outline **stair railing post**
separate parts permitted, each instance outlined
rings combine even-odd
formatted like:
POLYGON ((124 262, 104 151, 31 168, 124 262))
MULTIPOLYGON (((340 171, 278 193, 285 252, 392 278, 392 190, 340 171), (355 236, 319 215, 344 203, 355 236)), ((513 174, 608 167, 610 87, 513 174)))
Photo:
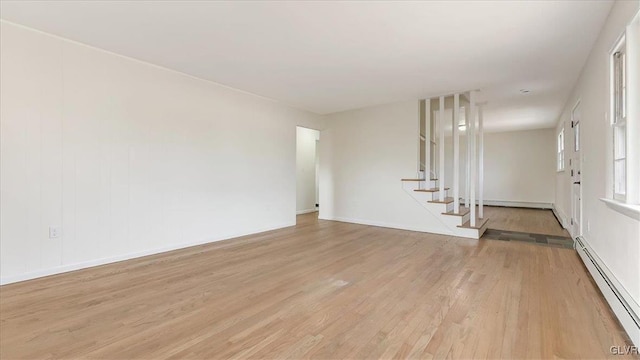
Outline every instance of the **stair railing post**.
POLYGON ((483 134, 484 136, 483 127, 483 104, 478 105, 478 217, 483 220, 483 192, 484 172, 483 165, 484 167, 483 154, 484 151, 483 146, 483 134))
MULTIPOLYGON (((438 130, 439 122, 439 111, 433 108, 433 127, 432 131, 433 137, 433 145, 432 152, 433 164, 432 164, 434 175, 433 177, 436 179, 439 177, 438 170, 439 169, 438 162, 439 158, 438 153, 438 144, 439 140, 438 138, 439 134, 438 130)), ((438 98, 434 98, 436 99, 435 104, 439 104, 438 98)))
POLYGON ((476 132, 475 126, 476 120, 476 116, 475 91, 470 91, 470 117, 469 140, 469 144, 471 149, 470 164, 470 197, 469 201, 470 211, 470 225, 475 228, 476 222, 476 208, 475 204, 476 196, 476 162, 477 157, 475 132, 476 132))
POLYGON ((423 100, 418 100, 418 115, 419 113, 418 120, 419 120, 418 125, 418 146, 417 153, 418 151, 417 162, 417 178, 420 178, 420 173, 422 164, 421 159, 422 154, 421 151, 421 146, 423 139, 422 140, 423 133, 422 129, 424 125, 425 121, 424 116, 424 105, 423 100))
POLYGON ((454 94, 453 115, 452 129, 453 143, 453 187, 454 209, 454 213, 459 213, 460 202, 459 195, 459 127, 459 94, 454 94))
POLYGON ((431 100, 426 98, 424 107, 425 121, 425 146, 424 150, 425 168, 425 181, 428 187, 431 176, 431 153, 430 155, 431 147, 431 124, 432 120, 431 107, 431 100))
POLYGON ((439 172, 438 176, 439 190, 439 197, 440 201, 444 201, 445 199, 444 183, 445 183, 444 169, 445 163, 445 155, 444 153, 445 149, 444 144, 445 132, 444 128, 445 120, 445 100, 444 96, 440 96, 439 101, 439 119, 438 123, 439 127, 439 172))
POLYGON ((465 124, 466 132, 465 136, 466 144, 465 167, 465 204, 467 208, 469 208, 470 198, 470 164, 471 158, 470 133, 470 121, 471 116, 470 111, 470 107, 468 104, 465 109, 465 124))

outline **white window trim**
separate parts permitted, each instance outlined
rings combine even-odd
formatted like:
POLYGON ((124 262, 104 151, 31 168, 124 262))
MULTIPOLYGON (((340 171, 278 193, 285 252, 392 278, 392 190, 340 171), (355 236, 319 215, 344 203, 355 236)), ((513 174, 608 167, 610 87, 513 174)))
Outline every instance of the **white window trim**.
MULTIPOLYGON (((616 63, 614 59, 615 54, 622 51, 626 54, 626 36, 623 34, 617 42, 610 54, 611 77, 612 77, 610 90, 611 94, 611 120, 613 152, 612 151, 613 168, 612 195, 613 199, 625 203, 627 199, 628 179, 626 170, 624 177, 624 192, 616 192, 616 175, 615 170, 617 161, 623 161, 626 169, 628 158, 626 150, 627 146, 627 118, 626 113, 621 117, 619 117, 619 110, 617 100, 618 95, 617 91, 617 82, 616 63), (616 129, 624 127, 625 131, 623 140, 624 144, 625 152, 624 156, 617 158, 615 154, 618 145, 616 141, 616 129)), ((625 105, 627 96, 625 91, 623 101, 625 105)), ((627 86, 625 77, 625 83, 622 85, 625 89, 627 86)), ((622 70, 626 75, 626 69, 622 69, 622 70)))
POLYGON ((640 205, 627 204, 620 201, 607 198, 600 198, 600 200, 606 204, 611 209, 621 213, 632 218, 636 220, 640 220, 640 205))
POLYGON ((629 103, 628 99, 634 99, 640 97, 640 72, 634 67, 640 60, 640 46, 637 45, 640 34, 640 10, 627 27, 625 31, 615 42, 609 53, 610 81, 610 123, 612 146, 610 156, 612 166, 609 175, 612 180, 606 192, 607 197, 599 199, 611 209, 624 215, 640 221, 640 180, 637 175, 639 170, 634 162, 640 161, 640 146, 636 143, 629 143, 630 140, 637 141, 637 136, 640 132, 640 108, 634 103, 629 103), (625 173, 626 181, 626 195, 624 200, 615 199, 615 184, 614 173, 615 169, 614 150, 614 139, 615 115, 613 90, 614 86, 614 76, 613 55, 620 47, 624 43, 626 54, 626 70, 627 81, 626 85, 627 111, 624 119, 626 142, 625 160, 627 164, 625 173))

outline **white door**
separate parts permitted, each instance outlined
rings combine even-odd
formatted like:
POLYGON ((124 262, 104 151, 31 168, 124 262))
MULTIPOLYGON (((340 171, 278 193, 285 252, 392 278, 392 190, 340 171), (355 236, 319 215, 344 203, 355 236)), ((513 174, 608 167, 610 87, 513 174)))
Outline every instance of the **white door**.
POLYGON ((582 205, 581 200, 582 196, 581 179, 580 132, 580 102, 578 102, 572 111, 571 122, 573 137, 573 150, 572 155, 570 158, 570 170, 572 185, 572 204, 571 233, 574 238, 583 234, 582 229, 582 218, 581 213, 582 205))

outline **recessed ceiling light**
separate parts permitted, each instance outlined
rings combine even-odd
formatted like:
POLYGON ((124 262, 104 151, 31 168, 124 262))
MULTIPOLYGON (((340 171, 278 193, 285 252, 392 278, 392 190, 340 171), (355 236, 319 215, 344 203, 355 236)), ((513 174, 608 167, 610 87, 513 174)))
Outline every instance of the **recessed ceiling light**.
POLYGON ((530 90, 524 89, 520 89, 520 93, 522 94, 526 94, 530 93, 530 90))

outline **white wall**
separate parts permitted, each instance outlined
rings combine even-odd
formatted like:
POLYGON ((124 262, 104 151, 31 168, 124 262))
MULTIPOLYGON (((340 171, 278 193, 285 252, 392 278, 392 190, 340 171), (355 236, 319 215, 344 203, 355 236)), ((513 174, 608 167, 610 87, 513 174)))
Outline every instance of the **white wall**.
MULTIPOLYGON (((521 203, 520 205, 542 206, 552 204, 555 196, 555 137, 553 129, 504 132, 492 132, 484 134, 484 199, 488 201, 521 203)), ((445 183, 447 187, 452 187, 453 168, 452 164, 453 154, 451 136, 445 138, 445 183)), ((460 167, 460 195, 464 198, 464 188, 466 173, 466 163, 463 157, 466 153, 466 137, 461 136, 460 151, 461 156, 460 167)))
POLYGON ((161 68, 2 22, 1 32, 1 183, 0 276, 3 283, 169 249, 182 247, 295 224, 296 125, 318 127, 320 117, 275 102, 161 68), (62 226, 62 237, 48 239, 49 225, 62 226))
POLYGON ((367 108, 328 115, 326 120, 325 129, 321 132, 320 151, 320 218, 414 230, 447 233, 448 229, 411 197, 403 191, 400 178, 416 178, 418 149, 418 101, 411 101, 367 108))
POLYGON ((318 186, 316 179, 316 141, 319 140, 319 131, 302 127, 297 127, 297 137, 296 164, 297 168, 296 173, 296 192, 297 196, 296 203, 296 211, 298 214, 316 211, 316 195, 318 186))
MULTIPOLYGON (((564 126, 567 141, 565 148, 569 150, 573 148, 573 140, 570 124, 571 111, 577 101, 581 99, 581 133, 583 209, 584 239, 609 272, 634 302, 637 310, 640 300, 640 222, 607 207, 600 199, 607 196, 611 188, 612 167, 610 158, 612 133, 609 124, 609 52, 616 40, 624 31, 626 25, 638 11, 640 1, 618 1, 614 5, 573 91, 566 103, 559 122, 559 127, 564 126)), ((555 200, 556 206, 569 216, 571 215, 571 182, 569 171, 557 174, 558 191, 555 200)), ((638 101, 637 97, 629 101, 638 101)), ((635 136, 632 141, 639 141, 635 136)), ((640 119, 629 119, 635 122, 640 119)))

